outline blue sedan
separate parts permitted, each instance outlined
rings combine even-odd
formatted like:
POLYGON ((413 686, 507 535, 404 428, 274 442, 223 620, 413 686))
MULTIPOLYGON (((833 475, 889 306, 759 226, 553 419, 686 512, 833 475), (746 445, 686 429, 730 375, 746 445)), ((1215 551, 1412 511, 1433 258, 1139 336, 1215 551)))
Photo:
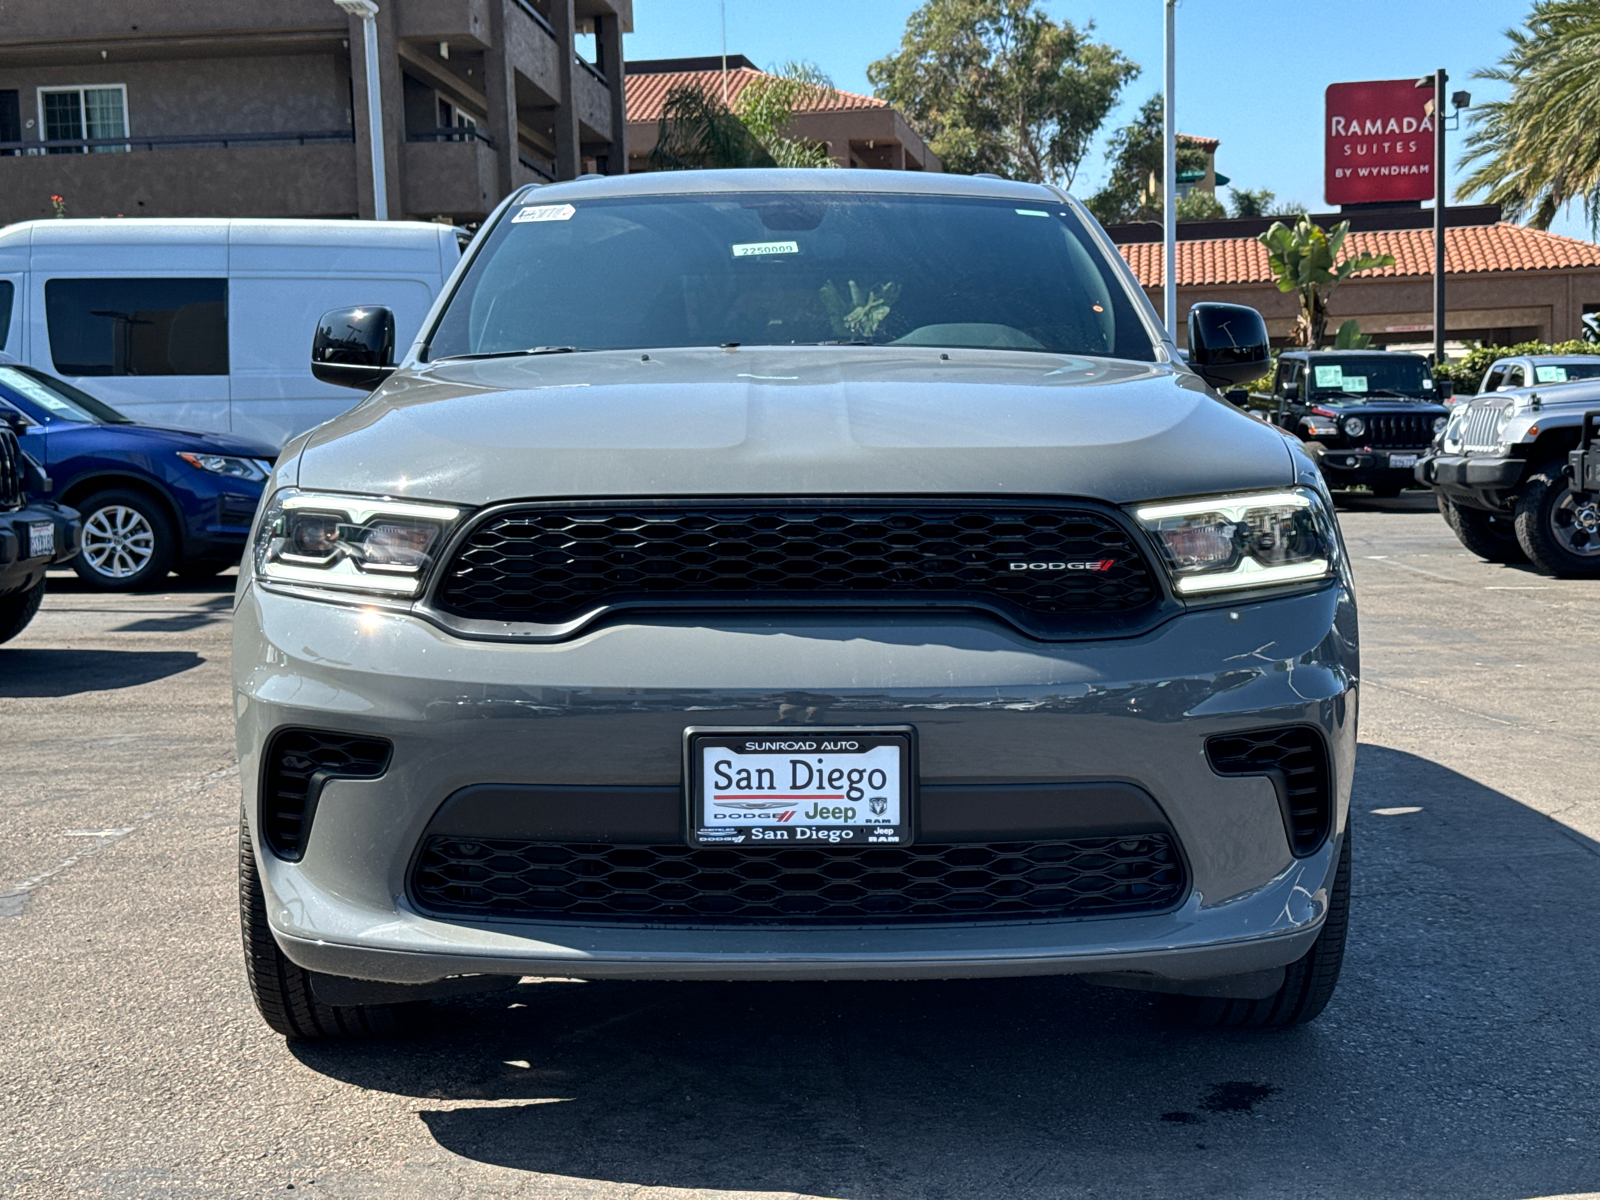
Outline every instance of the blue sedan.
POLYGON ((80 510, 83 522, 82 549, 71 565, 84 581, 97 589, 119 591, 158 587, 171 570, 185 577, 210 577, 236 563, 242 554, 252 519, 277 451, 271 446, 226 434, 185 431, 138 424, 81 390, 32 367, 0 362, 0 400, 18 408, 32 423, 22 443, 45 466, 53 485, 46 498, 80 510))

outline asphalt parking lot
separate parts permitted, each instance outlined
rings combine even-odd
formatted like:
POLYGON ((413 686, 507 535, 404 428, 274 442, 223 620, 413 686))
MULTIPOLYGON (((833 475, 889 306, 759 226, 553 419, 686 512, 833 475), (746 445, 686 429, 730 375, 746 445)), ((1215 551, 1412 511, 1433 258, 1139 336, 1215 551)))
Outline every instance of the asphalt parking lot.
POLYGON ((1323 1018, 1299 1030, 1194 1034, 1161 1027, 1147 998, 1059 979, 905 984, 655 984, 532 982, 507 995, 437 1004, 435 1031, 411 1043, 288 1046, 258 1021, 243 985, 233 887, 238 796, 228 684, 230 578, 139 597, 93 595, 59 575, 36 623, 0 656, 0 1195, 13 1196, 631 1197, 1011 1198, 1016 1197, 1543 1197, 1600 1192, 1600 786, 1600 584, 1557 581, 1475 560, 1459 548, 1425 496, 1350 504, 1341 516, 1360 582, 1364 655, 1362 739, 1354 805, 1355 903, 1344 982, 1323 1018))

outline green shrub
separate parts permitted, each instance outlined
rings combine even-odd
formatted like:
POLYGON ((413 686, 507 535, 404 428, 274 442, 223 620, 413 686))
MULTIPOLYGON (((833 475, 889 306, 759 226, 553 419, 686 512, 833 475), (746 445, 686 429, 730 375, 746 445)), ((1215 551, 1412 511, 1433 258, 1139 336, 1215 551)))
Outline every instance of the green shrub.
POLYGON ((1552 344, 1531 341, 1509 346, 1485 346, 1472 350, 1464 359, 1434 367, 1435 378, 1449 378, 1454 384, 1456 393, 1462 395, 1477 394, 1491 365, 1500 358, 1536 355, 1600 355, 1600 345, 1575 340, 1552 344))

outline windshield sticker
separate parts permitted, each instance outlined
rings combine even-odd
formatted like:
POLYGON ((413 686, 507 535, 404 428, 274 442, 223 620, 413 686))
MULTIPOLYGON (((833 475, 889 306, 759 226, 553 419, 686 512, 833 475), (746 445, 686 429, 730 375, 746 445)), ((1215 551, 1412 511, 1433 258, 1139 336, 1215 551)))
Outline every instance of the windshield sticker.
POLYGON ((512 218, 512 223, 559 221, 570 220, 576 212, 575 207, 570 204, 559 204, 524 207, 512 218))
POLYGON ((1033 217, 1041 217, 1048 218, 1050 214, 1045 211, 1018 208, 1014 210, 1018 215, 1033 217))
POLYGON ((1350 393, 1364 393, 1368 391, 1368 378, 1364 376, 1343 376, 1341 386, 1343 391, 1350 393))
POLYGON ((797 243, 792 241, 770 241, 753 243, 732 244, 733 257, 749 257, 800 253, 800 249, 797 243))
POLYGON ((1343 377, 1342 368, 1338 363, 1333 365, 1316 365, 1314 369, 1315 373, 1315 383, 1318 388, 1340 388, 1343 377))
POLYGON ((1434 380, 1430 377, 1425 377, 1422 382, 1422 388, 1426 390, 1432 390, 1434 387, 1434 380))
POLYGON ((1561 366, 1535 366, 1535 382, 1544 383, 1566 382, 1568 378, 1566 369, 1561 366))

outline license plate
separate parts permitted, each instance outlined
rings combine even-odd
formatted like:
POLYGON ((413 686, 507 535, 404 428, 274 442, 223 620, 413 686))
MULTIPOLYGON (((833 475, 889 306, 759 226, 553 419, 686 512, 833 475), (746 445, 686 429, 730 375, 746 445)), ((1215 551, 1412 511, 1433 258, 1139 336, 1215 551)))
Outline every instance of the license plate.
POLYGON ((29 524, 29 558, 35 558, 55 554, 55 525, 49 521, 29 524))
POLYGON ((1393 455, 1389 456, 1389 466, 1392 468, 1414 468, 1418 461, 1419 456, 1415 454, 1407 455, 1393 455))
POLYGON ((801 732, 791 728, 771 730, 690 729, 686 733, 686 776, 689 792, 689 844, 693 846, 818 846, 903 845, 912 842, 912 731, 908 729, 820 729, 801 732))

